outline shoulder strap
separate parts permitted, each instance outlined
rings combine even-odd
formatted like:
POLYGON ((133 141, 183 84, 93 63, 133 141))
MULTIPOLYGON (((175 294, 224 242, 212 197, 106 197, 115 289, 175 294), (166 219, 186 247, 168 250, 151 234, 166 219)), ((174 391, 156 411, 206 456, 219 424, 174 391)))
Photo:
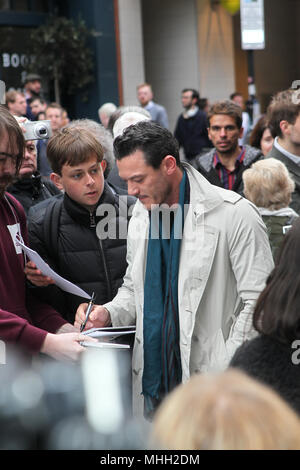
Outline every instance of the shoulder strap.
POLYGON ((9 202, 13 207, 13 208, 15 211, 18 217, 18 218, 19 223, 21 218, 19 209, 16 203, 15 202, 14 198, 13 197, 12 198, 10 194, 6 192, 5 194, 7 198, 9 201, 9 202))
POLYGON ((58 199, 52 204, 48 204, 45 214, 43 227, 44 231, 44 238, 47 252, 50 258, 54 260, 54 261, 57 266, 59 257, 58 254, 58 230, 60 218, 62 207, 62 200, 58 199))

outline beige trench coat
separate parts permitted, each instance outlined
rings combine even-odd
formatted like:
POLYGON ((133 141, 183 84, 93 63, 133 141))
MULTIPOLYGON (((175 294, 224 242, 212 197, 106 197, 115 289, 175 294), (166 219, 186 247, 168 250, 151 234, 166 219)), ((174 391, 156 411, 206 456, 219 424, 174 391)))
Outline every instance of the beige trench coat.
MULTIPOLYGON (((249 202, 236 193, 212 185, 189 165, 185 163, 190 185, 190 206, 185 220, 183 237, 181 247, 178 284, 179 317, 180 325, 180 342, 183 382, 187 381, 191 374, 225 369, 238 346, 247 339, 253 337, 252 315, 256 299, 264 287, 266 279, 273 267, 273 262, 265 227, 255 207, 249 202)), ((109 310, 114 326, 137 324, 132 363, 134 412, 138 415, 143 415, 142 377, 143 373, 143 319, 144 279, 146 264, 149 223, 148 213, 140 202, 137 202, 129 225, 127 249, 128 268, 125 275, 123 284, 114 299, 104 306, 109 310)))

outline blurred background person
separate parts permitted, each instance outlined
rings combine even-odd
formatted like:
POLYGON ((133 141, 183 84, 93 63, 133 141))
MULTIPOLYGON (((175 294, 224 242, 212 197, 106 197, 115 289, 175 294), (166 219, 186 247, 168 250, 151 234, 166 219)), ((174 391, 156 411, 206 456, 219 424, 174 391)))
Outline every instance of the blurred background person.
POLYGON ((150 113, 152 121, 153 121, 165 128, 169 128, 169 124, 167 112, 165 108, 161 105, 153 101, 153 93, 151 85, 147 83, 144 83, 137 86, 137 97, 141 107, 145 108, 150 113))
POLYGON ((122 134, 124 129, 131 125, 133 125, 141 121, 150 120, 149 118, 141 113, 133 111, 131 111, 123 114, 118 118, 114 125, 113 130, 113 135, 114 139, 120 135, 122 134))
POLYGON ((200 98, 199 93, 196 89, 186 88, 181 91, 181 100, 184 111, 178 117, 174 134, 179 144, 184 150, 185 160, 190 161, 198 155, 204 152, 207 152, 212 145, 208 137, 207 127, 207 116, 205 112, 201 110, 199 104, 200 98))
POLYGON ((40 97, 36 97, 35 99, 34 97, 30 103, 31 112, 32 112, 34 119, 38 120, 37 119, 37 117, 39 113, 43 112, 45 113, 47 106, 47 102, 41 98, 40 97))
POLYGON ((42 89, 41 76, 35 73, 31 73, 26 75, 26 77, 24 81, 24 92, 26 100, 27 105, 26 116, 28 119, 33 120, 35 119, 34 115, 32 112, 30 105, 33 99, 40 97, 42 93, 42 89))
MULTIPOLYGON (((57 131, 63 127, 63 108, 58 103, 52 102, 47 107, 45 113, 45 119, 51 121, 51 128, 53 133, 57 132, 57 131)), ((38 169, 42 176, 49 178, 52 171, 50 164, 47 157, 47 148, 48 140, 44 139, 38 141, 37 147, 38 153, 38 169)))
POLYGON ((47 106, 45 113, 46 115, 46 119, 51 121, 51 127, 53 132, 57 131, 63 127, 63 111, 64 111, 60 104, 53 102, 47 106))
POLYGON ((113 136, 113 129, 114 125, 118 118, 122 116, 124 114, 130 112, 136 112, 141 114, 145 116, 150 119, 151 119, 151 114, 146 109, 139 106, 133 105, 130 105, 126 106, 121 106, 116 109, 116 110, 110 117, 107 130, 108 129, 113 136))
POLYGON ((64 108, 62 108, 62 122, 61 127, 63 127, 67 126, 70 122, 70 121, 67 110, 64 108))
POLYGON ((113 103, 109 103, 111 102, 107 103, 104 103, 98 110, 99 119, 102 125, 106 128, 108 127, 109 120, 111 116, 117 109, 116 105, 113 103))
POLYGON ((20 117, 22 116, 26 116, 26 112, 27 106, 25 97, 22 93, 15 90, 12 90, 6 93, 6 105, 8 109, 12 115, 20 117))
MULTIPOLYGON (((244 344, 238 349, 233 357, 230 365, 241 369, 251 376, 270 386, 300 414, 300 324, 300 269, 300 219, 298 218, 286 235, 281 248, 274 268, 269 277, 265 288, 258 298, 253 318, 254 328, 258 331, 259 336, 244 344)), ((288 430, 288 426, 281 429, 288 430)))
MULTIPOLYGON (((25 142, 25 147, 23 160, 17 177, 13 183, 7 188, 8 192, 14 196, 22 205, 27 216, 30 207, 38 203, 55 195, 61 194, 61 191, 49 180, 41 176, 37 169, 37 154, 36 141, 29 140, 25 142)), ((22 122, 29 121, 25 118, 19 118, 18 121, 22 128, 22 122)))
POLYGON ((41 111, 43 112, 39 112, 36 117, 37 122, 39 120, 46 120, 46 116, 45 112, 41 111))
POLYGON ((203 111, 207 114, 209 110, 210 104, 208 98, 199 98, 199 103, 198 101, 199 105, 198 103, 199 107, 199 109, 203 111))
MULTIPOLYGON (((142 108, 135 106, 128 106, 126 107, 122 107, 115 113, 117 118, 113 123, 112 116, 109 124, 110 126, 113 124, 112 132, 114 140, 117 136, 121 135, 125 128, 138 122, 145 120, 151 120, 151 116, 149 112, 142 108)), ((127 182, 120 178, 118 168, 116 162, 110 172, 107 178, 108 182, 113 185, 121 188, 127 190, 127 182)))
POLYGON ((107 179, 108 175, 115 164, 115 159, 113 151, 113 139, 110 133, 104 126, 93 120, 89 119, 77 119, 79 120, 74 120, 69 123, 68 127, 71 128, 81 129, 85 129, 91 132, 101 145, 103 149, 103 153, 102 168, 104 174, 104 178, 107 179))
POLYGON ((272 148, 267 157, 275 158, 284 163, 295 182, 295 189, 292 195, 291 207, 300 215, 300 99, 295 104, 294 96, 295 90, 289 89, 277 93, 273 98, 267 110, 267 117, 272 136, 274 137, 274 143, 272 148))
POLYGON ((261 150, 263 155, 266 156, 271 150, 273 145, 274 139, 268 126, 267 119, 265 115, 264 115, 259 118, 250 135, 249 142, 250 146, 257 148, 261 150))
POLYGON ((244 189, 244 193, 247 198, 256 205, 266 225, 273 256, 274 260, 275 259, 288 227, 290 227, 298 215, 289 205, 291 201, 291 195, 295 188, 295 184, 283 163, 273 158, 268 158, 254 163, 251 168, 247 170, 243 173, 244 189))
POLYGON ((155 415, 152 432, 152 440, 153 448, 176 450, 283 450, 300 449, 300 424, 298 416, 274 391, 242 373, 231 369, 217 375, 203 374, 193 376, 188 382, 179 386, 165 399, 155 415))
POLYGON ((249 114, 245 110, 245 106, 244 99, 242 94, 238 92, 235 92, 230 95, 230 100, 231 100, 241 107, 242 111, 242 121, 243 135, 240 137, 239 141, 239 145, 243 145, 247 143, 248 143, 248 139, 250 130, 250 118, 249 114))

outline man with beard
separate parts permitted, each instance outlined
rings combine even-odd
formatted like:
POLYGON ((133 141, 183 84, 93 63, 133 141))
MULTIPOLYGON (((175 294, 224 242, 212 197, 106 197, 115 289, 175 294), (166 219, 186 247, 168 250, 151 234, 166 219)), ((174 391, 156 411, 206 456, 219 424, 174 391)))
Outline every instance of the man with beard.
POLYGON ((242 108, 230 100, 226 100, 215 103, 209 111, 208 116, 209 126, 207 134, 215 147, 208 153, 195 159, 194 165, 202 175, 206 177, 210 183, 236 192, 243 195, 243 186, 242 173, 255 162, 263 158, 262 151, 248 145, 240 146, 239 141, 243 134, 242 121, 242 108))
POLYGON ((174 134, 180 146, 184 149, 185 158, 188 162, 212 146, 208 138, 207 127, 207 120, 206 113, 199 108, 200 97, 198 92, 196 90, 187 88, 182 91, 181 97, 182 105, 184 109, 183 113, 178 118, 174 134))
POLYGON ((50 306, 34 298, 27 288, 24 270, 24 257, 17 241, 23 239, 26 245, 28 241, 25 214, 21 204, 12 196, 6 192, 6 188, 13 180, 21 165, 24 152, 24 139, 21 128, 15 119, 4 106, 0 106, 0 339, 19 348, 27 355, 35 355, 41 352, 57 359, 77 359, 80 352, 84 350, 79 341, 87 340, 85 336, 81 335, 69 324, 50 306))
MULTIPOLYGON (((164 396, 180 383, 186 381, 191 374, 224 369, 237 347, 252 336, 252 314, 255 303, 273 266, 272 257, 265 227, 255 207, 238 194, 213 186, 189 164, 180 162, 177 141, 168 130, 150 121, 143 121, 128 127, 114 140, 114 149, 120 176, 128 185, 128 194, 138 197, 129 225, 127 241, 127 258, 128 266, 122 285, 113 300, 101 306, 94 306, 85 328, 107 326, 136 325, 136 332, 132 363, 134 411, 150 419, 164 396)), ((75 325, 79 329, 85 318, 86 304, 82 304, 77 311, 75 325)))
MULTIPOLYGON (((25 141, 25 149, 23 158, 19 173, 13 184, 8 187, 7 191, 15 197, 22 205, 27 216, 30 208, 40 202, 53 196, 61 194, 61 191, 49 180, 41 176, 37 169, 37 152, 36 141, 30 140, 25 141)), ((25 118, 16 118, 20 125, 28 120, 25 118)))

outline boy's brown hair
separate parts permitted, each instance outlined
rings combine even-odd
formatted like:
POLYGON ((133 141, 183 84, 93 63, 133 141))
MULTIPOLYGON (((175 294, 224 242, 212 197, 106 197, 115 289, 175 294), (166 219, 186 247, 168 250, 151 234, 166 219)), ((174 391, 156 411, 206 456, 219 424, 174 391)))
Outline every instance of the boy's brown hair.
POLYGON ((91 132, 85 129, 67 128, 63 128, 55 133, 50 139, 47 148, 47 156, 53 172, 61 176, 62 166, 67 165, 74 166, 86 162, 95 154, 99 163, 103 160, 103 149, 101 145, 91 132))

